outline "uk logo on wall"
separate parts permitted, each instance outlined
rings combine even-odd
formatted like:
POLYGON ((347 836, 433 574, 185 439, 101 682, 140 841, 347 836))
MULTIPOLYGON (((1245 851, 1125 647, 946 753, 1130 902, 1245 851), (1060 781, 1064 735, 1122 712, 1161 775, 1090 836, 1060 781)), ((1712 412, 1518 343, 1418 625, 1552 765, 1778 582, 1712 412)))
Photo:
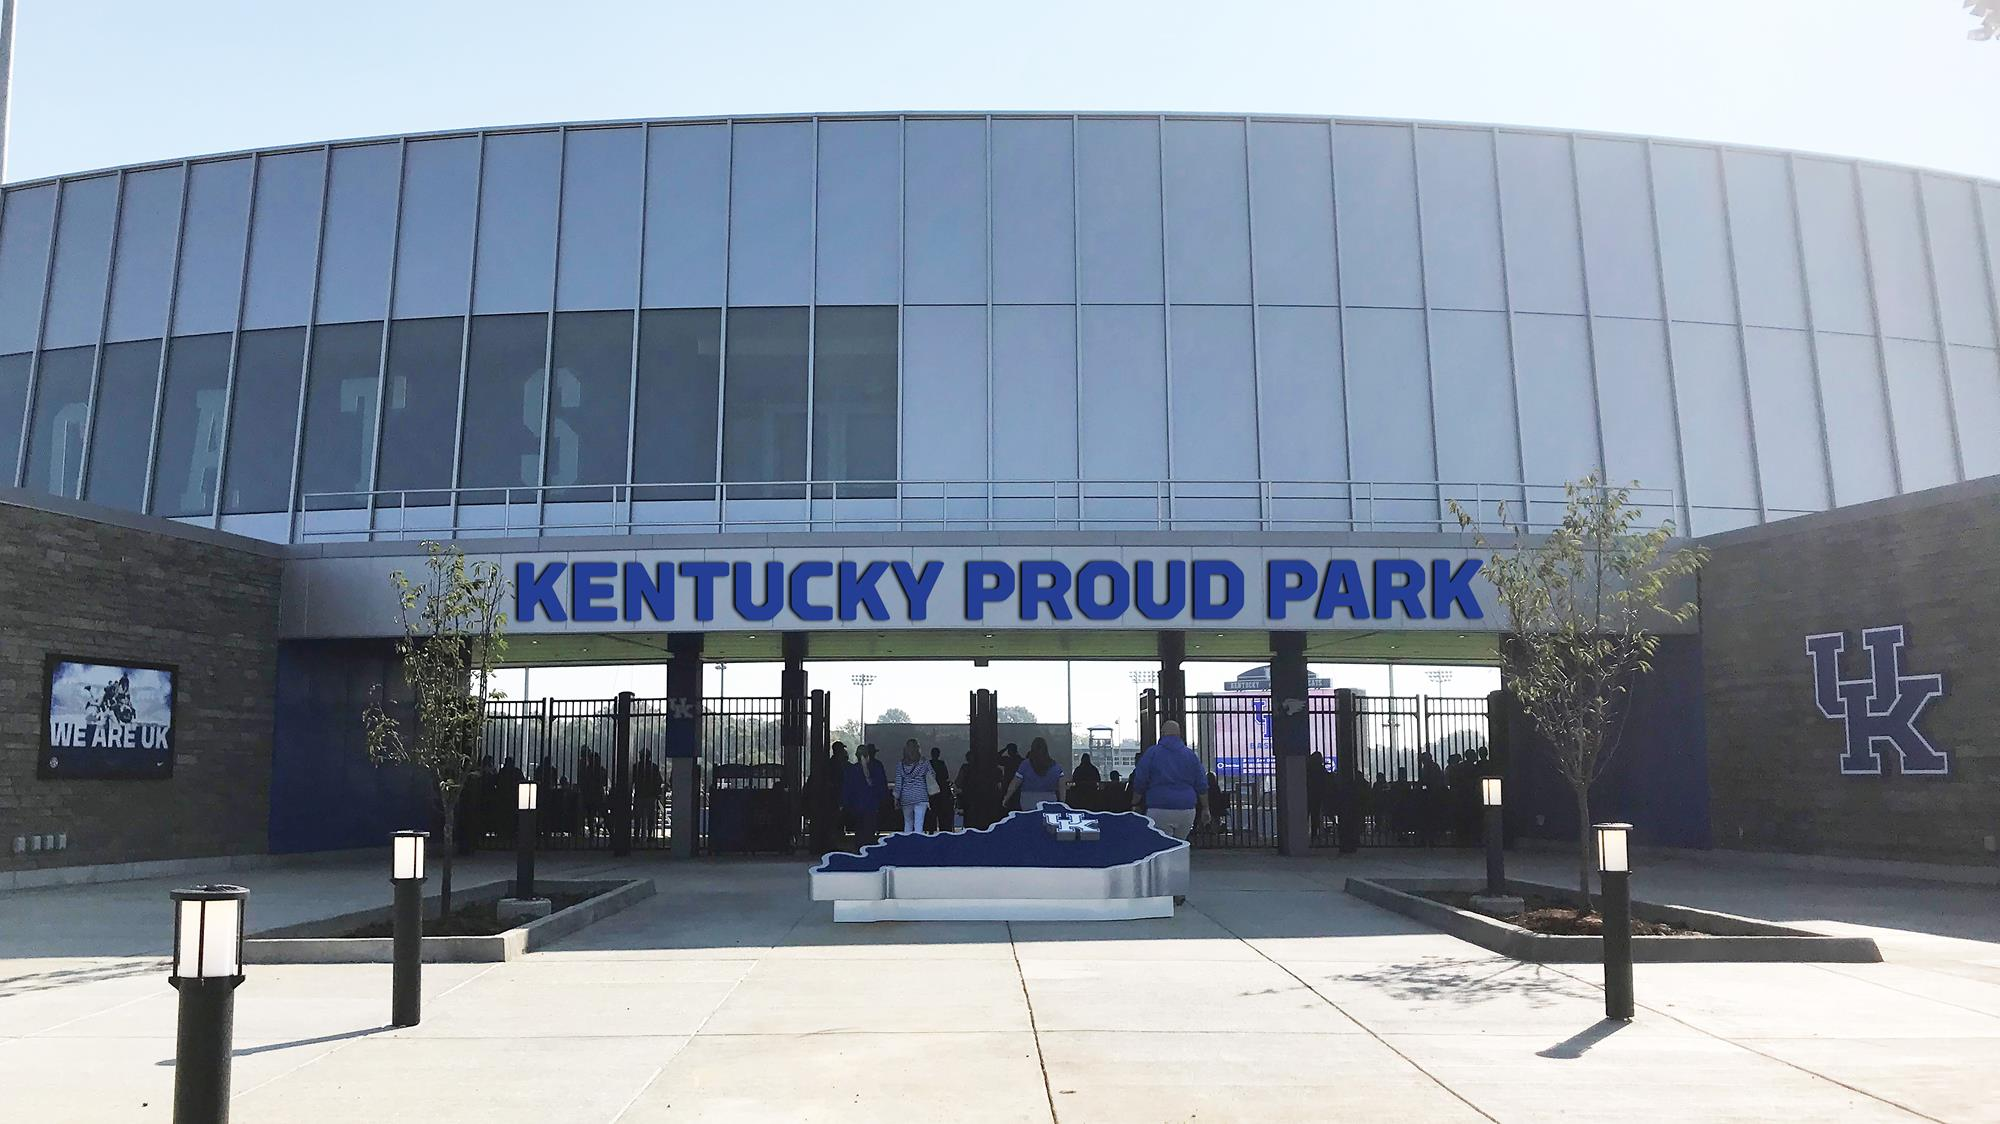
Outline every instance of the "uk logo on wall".
POLYGON ((1846 645, 1846 633, 1838 632, 1809 635, 1805 645, 1813 666, 1815 705, 1824 717, 1844 722, 1845 742, 1839 769, 1844 775, 1882 775, 1884 749, 1898 756, 1898 772, 1915 776, 1941 776, 1950 773, 1949 752, 1934 745, 1918 728, 1925 706, 1945 693, 1942 674, 1904 674, 1906 626, 1896 625, 1862 629, 1861 643, 1868 655, 1869 677, 1857 680, 1840 679, 1840 661, 1846 645))

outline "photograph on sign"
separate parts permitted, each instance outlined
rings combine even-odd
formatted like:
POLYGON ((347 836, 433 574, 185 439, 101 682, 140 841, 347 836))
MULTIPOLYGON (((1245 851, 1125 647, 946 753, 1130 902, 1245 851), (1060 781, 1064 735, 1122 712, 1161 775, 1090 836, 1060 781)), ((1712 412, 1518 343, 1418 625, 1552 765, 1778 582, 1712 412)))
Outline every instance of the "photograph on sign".
POLYGON ((126 662, 108 663, 64 656, 50 656, 47 661, 43 740, 39 748, 38 774, 45 778, 157 778, 171 775, 173 755, 176 667, 126 662))

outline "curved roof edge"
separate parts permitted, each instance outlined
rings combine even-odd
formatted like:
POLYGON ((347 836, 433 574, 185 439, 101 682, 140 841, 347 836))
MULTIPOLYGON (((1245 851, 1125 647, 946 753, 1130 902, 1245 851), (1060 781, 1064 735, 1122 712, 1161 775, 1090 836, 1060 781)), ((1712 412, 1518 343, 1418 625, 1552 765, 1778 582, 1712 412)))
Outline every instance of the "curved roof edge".
POLYGON ((1575 138, 1650 142, 1773 155, 1797 156, 1928 174, 2000 186, 2000 179, 1928 166, 1824 152, 1685 137, 1612 132, 1597 130, 1482 122, 1271 112, 1217 112, 1081 110, 959 110, 891 111, 887 110, 597 119, 477 126, 351 137, 262 146, 92 168, 0 184, 0 190, 13 190, 119 173, 233 159, 402 141, 575 129, 647 126, 804 121, 1042 119, 1152 119, 1291 122, 1369 125, 1389 125, 1566 136, 1575 138))

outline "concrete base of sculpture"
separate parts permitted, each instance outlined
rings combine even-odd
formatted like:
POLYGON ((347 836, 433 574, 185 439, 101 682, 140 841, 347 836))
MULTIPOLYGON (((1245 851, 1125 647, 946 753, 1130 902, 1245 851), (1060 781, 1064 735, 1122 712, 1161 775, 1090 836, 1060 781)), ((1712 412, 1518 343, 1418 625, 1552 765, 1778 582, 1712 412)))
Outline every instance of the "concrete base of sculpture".
POLYGON ((992 828, 931 835, 896 833, 855 853, 828 854, 809 874, 812 899, 833 902, 836 922, 905 920, 1125 920, 1173 916, 1175 897, 1186 894, 1189 885, 1188 844, 1156 829, 1148 818, 1140 814, 1081 812, 1053 802, 1013 813, 992 828))

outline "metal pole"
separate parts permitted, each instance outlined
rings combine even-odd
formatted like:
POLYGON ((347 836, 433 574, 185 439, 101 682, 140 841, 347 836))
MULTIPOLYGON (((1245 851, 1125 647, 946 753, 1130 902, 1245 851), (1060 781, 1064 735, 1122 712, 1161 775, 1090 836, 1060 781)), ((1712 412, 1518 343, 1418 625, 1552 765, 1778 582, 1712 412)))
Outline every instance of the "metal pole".
POLYGON ((178 1018, 174 1086, 173 1124, 226 1124, 229 1117, 233 1028, 233 992, 242 979, 238 977, 185 978, 171 980, 178 993, 178 1018))
POLYGON ((418 1025, 421 1018, 421 948, 423 924, 423 878, 393 878, 394 892, 393 920, 392 1025, 399 1027, 418 1025))
POLYGON ((1606 1018, 1629 1021, 1634 1017, 1633 974, 1629 872, 1605 871, 1600 874, 1602 892, 1600 906, 1603 919, 1603 968, 1605 983, 1606 1018))
POLYGON ((519 809, 517 823, 517 871, 514 897, 518 899, 529 899, 534 897, 535 852, 537 824, 537 811, 533 808, 519 809))
POLYGON ((15 17, 15 0, 0 0, 0 179, 4 179, 6 160, 6 145, 10 110, 11 76, 15 17))
POLYGON ((1502 808, 1496 804, 1484 807, 1484 824, 1486 855, 1486 896, 1499 897, 1505 894, 1504 856, 1503 849, 1503 821, 1502 808))

